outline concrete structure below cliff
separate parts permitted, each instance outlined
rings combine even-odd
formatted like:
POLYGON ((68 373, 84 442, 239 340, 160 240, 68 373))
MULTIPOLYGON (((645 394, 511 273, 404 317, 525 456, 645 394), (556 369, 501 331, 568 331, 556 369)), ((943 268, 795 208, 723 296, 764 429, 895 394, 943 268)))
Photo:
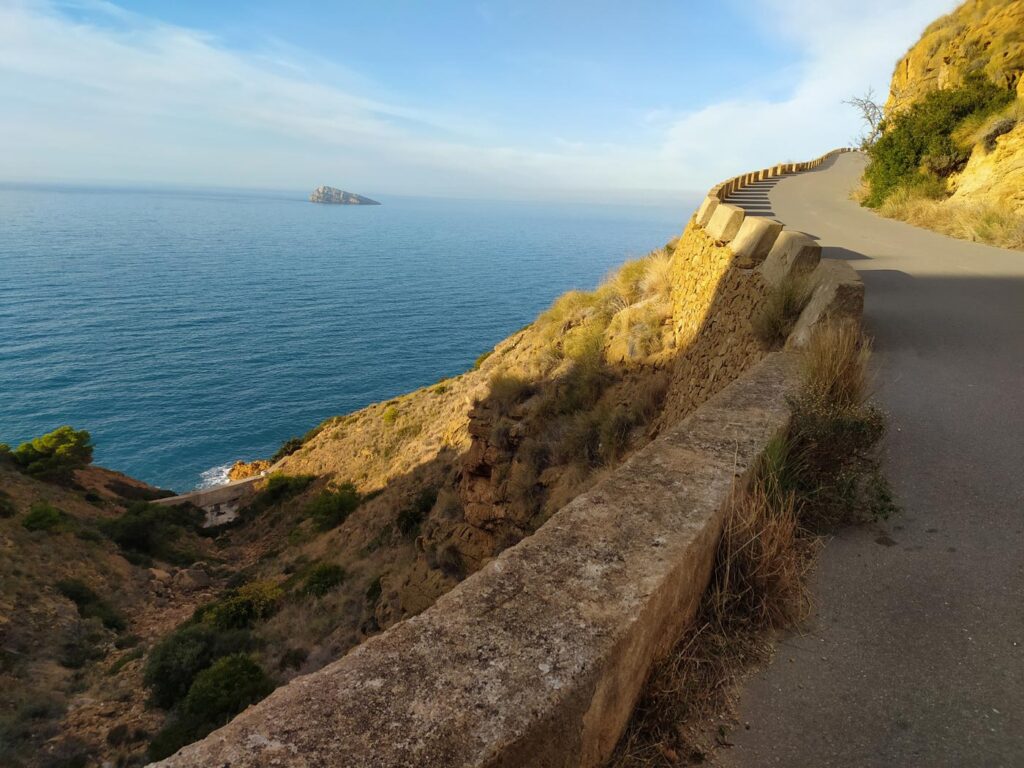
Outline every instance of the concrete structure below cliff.
POLYGON ((231 522, 236 519, 239 511, 256 493, 255 485, 266 473, 211 488, 201 489, 184 494, 155 500, 153 504, 161 506, 173 506, 190 504, 203 510, 206 515, 203 527, 213 527, 231 522))

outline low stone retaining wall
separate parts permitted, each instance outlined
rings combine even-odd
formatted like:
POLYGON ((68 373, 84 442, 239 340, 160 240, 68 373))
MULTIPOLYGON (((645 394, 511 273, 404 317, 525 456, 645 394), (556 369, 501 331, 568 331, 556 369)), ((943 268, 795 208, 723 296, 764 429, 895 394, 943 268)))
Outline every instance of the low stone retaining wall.
MULTIPOLYGON (((322 670, 293 680, 213 734, 159 764, 168 768, 264 766, 468 767, 597 766, 609 756, 629 719, 652 664, 668 650, 688 624, 707 585, 728 500, 745 485, 765 444, 789 423, 788 397, 799 385, 797 353, 790 348, 769 354, 552 517, 536 533, 505 552, 419 614, 370 639, 322 670)), ((788 344, 797 345, 822 319, 836 315, 859 316, 864 294, 859 280, 846 263, 820 262, 820 249, 807 235, 750 224, 718 195, 731 181, 712 189, 695 222, 720 244, 735 243, 734 257, 772 286, 794 273, 810 275, 817 287, 788 344)), ((815 167, 831 154, 802 167, 815 167)))

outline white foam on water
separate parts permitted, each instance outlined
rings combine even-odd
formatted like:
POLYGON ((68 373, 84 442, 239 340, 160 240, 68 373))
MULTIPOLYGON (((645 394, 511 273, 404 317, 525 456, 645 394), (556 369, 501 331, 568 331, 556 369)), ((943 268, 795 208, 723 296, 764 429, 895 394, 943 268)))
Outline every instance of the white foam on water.
POLYGON ((228 474, 230 469, 233 464, 229 463, 212 467, 200 473, 200 481, 196 489, 207 489, 226 484, 229 480, 228 474))

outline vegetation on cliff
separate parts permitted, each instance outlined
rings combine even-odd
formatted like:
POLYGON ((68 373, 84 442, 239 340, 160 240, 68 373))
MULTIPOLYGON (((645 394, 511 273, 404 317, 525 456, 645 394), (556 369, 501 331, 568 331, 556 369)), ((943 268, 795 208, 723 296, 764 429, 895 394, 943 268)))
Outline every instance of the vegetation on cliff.
POLYGON ((896 67, 883 121, 868 148, 870 159, 861 200, 884 215, 935 229, 950 235, 1013 248, 1024 248, 1024 51, 1024 0, 1005 2, 971 0, 931 25, 896 67))
POLYGON ((51 432, 21 444, 13 451, 5 444, 0 444, 0 456, 5 455, 25 472, 31 475, 53 479, 60 478, 66 479, 76 469, 86 466, 92 461, 93 449, 89 432, 64 425, 51 432))

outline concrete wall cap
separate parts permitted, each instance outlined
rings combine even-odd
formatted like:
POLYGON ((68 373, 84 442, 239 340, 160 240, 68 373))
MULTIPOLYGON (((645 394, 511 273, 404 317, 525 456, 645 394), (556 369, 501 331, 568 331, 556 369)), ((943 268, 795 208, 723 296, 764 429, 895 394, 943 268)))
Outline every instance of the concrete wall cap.
POLYGON ((696 213, 696 224, 702 227, 706 227, 720 203, 717 197, 708 196, 701 204, 696 213))
POLYGON ((797 276, 808 274, 816 268, 821 258, 821 248, 812 238, 801 232, 787 230, 780 234, 761 263, 760 270, 766 282, 775 286, 791 275, 797 276))
POLYGON ((735 237, 739 230, 745 217, 744 209, 734 205, 723 203, 716 207, 706 228, 708 235, 718 242, 727 243, 735 237))
POLYGON ((767 256, 783 228, 781 223, 765 217, 747 216, 743 221, 735 237, 729 245, 736 258, 735 265, 741 268, 753 268, 760 264, 767 256))

